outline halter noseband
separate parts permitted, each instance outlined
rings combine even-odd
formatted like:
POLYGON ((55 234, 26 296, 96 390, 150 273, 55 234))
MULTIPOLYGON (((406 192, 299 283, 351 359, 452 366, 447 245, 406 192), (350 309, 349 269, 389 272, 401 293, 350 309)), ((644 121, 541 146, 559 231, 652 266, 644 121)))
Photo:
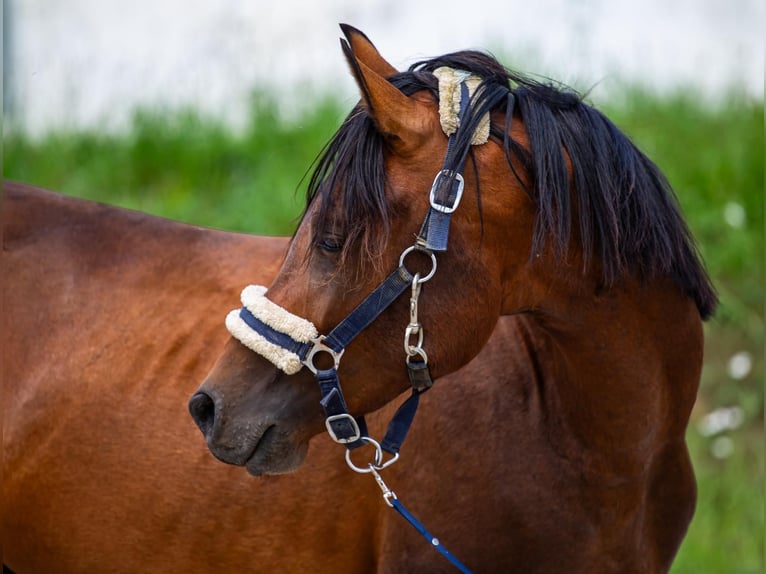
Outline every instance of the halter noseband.
MULTIPOLYGON (((266 298, 266 287, 248 285, 242 292, 242 308, 228 313, 226 325, 231 334, 247 347, 266 358, 288 375, 297 373, 304 365, 315 374, 321 393, 321 404, 325 412, 327 430, 333 440, 347 447, 346 459, 352 470, 375 474, 398 459, 399 451, 416 413, 420 395, 434 384, 428 366, 427 354, 423 348, 423 330, 417 318, 418 299, 422 285, 436 273, 436 252, 447 251, 450 218, 460 202, 463 191, 463 163, 449 170, 446 158, 443 168, 437 173, 430 191, 428 211, 415 243, 401 254, 398 267, 343 320, 326 335, 320 335, 313 323, 286 310, 266 298), (364 417, 354 417, 349 413, 338 377, 339 363, 347 345, 397 299, 408 287, 411 288, 410 309, 410 322, 405 331, 404 346, 412 394, 398 409, 380 443, 369 437, 364 417), (407 254, 417 250, 429 256, 432 264, 430 272, 422 277, 409 271, 405 265, 407 254), (374 462, 364 467, 356 466, 350 459, 350 450, 369 443, 376 449, 374 462), (316 366, 315 357, 322 352, 332 357, 332 367, 323 370, 316 366), (382 450, 393 456, 385 462, 382 450)), ((481 80, 467 72, 446 68, 433 71, 439 80, 441 123, 449 139, 447 157, 454 146, 457 130, 468 109, 469 101, 481 80)), ((486 129, 480 124, 471 143, 475 145, 488 141, 488 121, 486 117, 486 129)))

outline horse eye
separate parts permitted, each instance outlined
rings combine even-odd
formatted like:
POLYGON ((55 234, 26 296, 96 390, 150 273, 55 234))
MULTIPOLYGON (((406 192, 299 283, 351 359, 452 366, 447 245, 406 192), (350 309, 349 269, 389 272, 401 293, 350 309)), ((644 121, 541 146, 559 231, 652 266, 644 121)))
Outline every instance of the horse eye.
POLYGON ((339 237, 333 236, 327 236, 329 237, 324 237, 317 241, 316 246, 320 249, 326 252, 333 253, 338 252, 342 249, 343 245, 343 239, 339 237))

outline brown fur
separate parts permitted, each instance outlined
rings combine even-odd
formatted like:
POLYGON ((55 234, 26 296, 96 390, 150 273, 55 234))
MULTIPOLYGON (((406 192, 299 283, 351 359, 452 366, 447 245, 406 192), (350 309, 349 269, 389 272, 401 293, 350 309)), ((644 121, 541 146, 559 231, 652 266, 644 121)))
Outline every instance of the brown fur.
MULTIPOLYGON (((187 415, 185 402, 227 337, 221 321, 246 281, 270 282, 287 242, 205 230, 6 183, 3 200, 4 384, 3 542, 5 562, 17 572, 323 572, 450 572, 449 565, 384 504, 372 479, 352 473, 342 460, 342 449, 322 434, 312 440, 305 463, 291 475, 253 479, 240 469, 221 465, 210 456, 187 415)), ((464 369, 443 379, 426 395, 400 461, 384 473, 391 487, 447 546, 477 572, 659 571, 668 563, 684 530, 693 506, 693 481, 682 440, 685 412, 694 396, 687 384, 663 385, 646 379, 629 400, 616 400, 618 380, 600 374, 582 388, 558 384, 553 361, 559 344, 533 317, 503 318, 485 349, 464 369), (611 418, 607 428, 589 434, 578 427, 568 401, 611 418), (625 431, 633 448, 623 452, 625 431)), ((633 326, 623 321, 581 340, 595 347, 651 321, 637 317, 633 326)), ((675 355, 666 357, 669 378, 679 382, 687 378, 683 357, 700 352, 692 339, 675 355)), ((672 335, 659 323, 645 343, 652 358, 672 335)), ((379 437, 392 408, 371 416, 372 434, 379 437)), ((617 310, 611 298, 593 299, 591 306, 617 310)), ((308 403, 316 404, 319 392, 307 386, 308 403)), ((252 359, 250 351, 236 352, 244 364, 252 359)))

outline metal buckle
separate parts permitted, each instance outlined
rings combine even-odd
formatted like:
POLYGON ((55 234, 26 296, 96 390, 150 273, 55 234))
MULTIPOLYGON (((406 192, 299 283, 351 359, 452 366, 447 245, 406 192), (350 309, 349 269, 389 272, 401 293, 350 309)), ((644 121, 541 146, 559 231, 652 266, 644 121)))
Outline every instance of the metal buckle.
POLYGON ((347 444, 355 442, 362 438, 360 430, 356 420, 349 413, 340 413, 342 414, 332 415, 326 418, 325 423, 328 432, 333 441, 340 444, 347 444), (354 432, 353 436, 346 438, 338 437, 333 428, 332 423, 339 420, 342 420, 347 419, 351 426, 354 432))
POLYGON ((429 197, 429 201, 432 208, 437 211, 447 214, 451 214, 458 206, 462 198, 464 186, 464 179, 460 173, 456 173, 449 170, 443 170, 437 173, 432 185, 429 197), (444 177, 450 178, 454 174, 454 182, 458 184, 457 194, 453 203, 452 206, 436 203, 435 198, 436 189, 441 178, 444 177))
POLYGON ((319 370, 314 366, 313 359, 316 354, 322 352, 328 353, 333 357, 334 367, 337 370, 341 358, 345 351, 345 348, 338 352, 323 343, 326 338, 323 334, 311 341, 313 345, 302 362, 315 376, 319 370))

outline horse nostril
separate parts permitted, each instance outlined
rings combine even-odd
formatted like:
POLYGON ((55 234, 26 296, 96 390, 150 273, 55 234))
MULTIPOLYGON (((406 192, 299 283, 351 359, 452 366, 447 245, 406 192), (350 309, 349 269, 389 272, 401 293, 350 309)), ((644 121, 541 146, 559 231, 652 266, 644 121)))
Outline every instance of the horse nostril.
POLYGON ((191 398, 188 406, 191 417, 200 429, 207 439, 213 428, 216 414, 215 404, 213 400, 209 395, 202 391, 197 391, 191 398))

